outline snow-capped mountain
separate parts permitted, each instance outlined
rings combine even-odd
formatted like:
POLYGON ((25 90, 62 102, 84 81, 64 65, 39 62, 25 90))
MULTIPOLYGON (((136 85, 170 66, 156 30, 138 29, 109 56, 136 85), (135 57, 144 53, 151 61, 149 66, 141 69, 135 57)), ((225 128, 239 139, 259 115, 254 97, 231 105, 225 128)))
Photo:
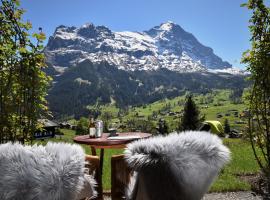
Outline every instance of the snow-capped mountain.
POLYGON ((74 116, 78 118, 89 114, 88 106, 96 104, 97 101, 102 104, 114 103, 120 107, 125 107, 131 105, 142 105, 166 98, 170 98, 185 94, 188 91, 198 93, 206 93, 214 89, 226 89, 245 88, 247 83, 244 80, 245 74, 241 73, 238 69, 232 68, 230 64, 214 54, 212 49, 201 44, 192 34, 185 31, 178 25, 168 22, 144 32, 131 32, 127 31, 119 32, 114 32, 103 26, 95 26, 92 24, 86 24, 79 28, 62 26, 57 27, 55 33, 49 39, 48 45, 45 49, 48 67, 45 71, 53 77, 53 84, 49 91, 48 99, 50 109, 56 117, 67 116, 74 116))
POLYGON ((79 28, 73 27, 61 26, 57 27, 54 35, 49 38, 48 44, 45 50, 47 61, 54 69, 59 76, 69 67, 77 65, 85 60, 89 60, 94 63, 98 63, 104 61, 126 71, 149 70, 155 70, 165 68, 171 71, 184 72, 200 72, 220 70, 223 72, 230 72, 231 64, 223 60, 215 54, 212 49, 201 44, 192 34, 185 31, 178 25, 171 22, 166 22, 147 31, 141 32, 132 32, 128 31, 118 32, 114 32, 104 26, 95 26, 92 24, 86 24, 79 28))

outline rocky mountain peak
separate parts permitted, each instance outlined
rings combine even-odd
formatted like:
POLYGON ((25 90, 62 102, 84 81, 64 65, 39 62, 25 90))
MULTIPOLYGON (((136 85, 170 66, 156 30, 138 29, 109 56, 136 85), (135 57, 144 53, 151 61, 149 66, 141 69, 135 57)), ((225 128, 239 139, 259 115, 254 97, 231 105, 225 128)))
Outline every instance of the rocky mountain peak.
POLYGON ((168 21, 152 28, 144 32, 131 32, 127 31, 119 32, 114 32, 104 26, 96 26, 91 23, 85 24, 78 28, 74 27, 58 26, 53 36, 49 40, 45 53, 46 53, 48 62, 57 67, 68 67, 73 66, 82 61, 88 59, 92 62, 97 63, 104 61, 114 65, 120 69, 129 71, 142 70, 156 70, 161 68, 165 68, 172 71, 185 72, 206 71, 209 69, 223 69, 230 68, 232 65, 215 55, 212 49, 201 44, 192 34, 187 32, 180 26, 170 21, 168 21))
POLYGON ((93 38, 97 37, 98 33, 95 26, 91 23, 86 23, 88 24, 85 24, 79 28, 77 30, 77 34, 80 36, 87 38, 93 38))
POLYGON ((177 35, 177 33, 180 38, 181 36, 181 34, 186 33, 183 28, 179 25, 174 23, 175 22, 169 21, 168 22, 162 23, 158 26, 156 26, 145 32, 153 37, 155 37, 166 34, 169 35, 177 35))
POLYGON ((48 99, 51 111, 57 116, 80 115, 85 115, 90 114, 86 107, 94 104, 98 101, 102 103, 107 103, 116 102, 118 106, 138 105, 156 101, 167 97, 169 98, 181 95, 187 91, 200 92, 204 93, 213 88, 225 88, 242 87, 244 83, 243 78, 230 74, 239 74, 236 70, 232 69, 230 64, 214 54, 212 49, 201 44, 192 34, 187 32, 180 26, 172 22, 166 22, 152 28, 148 31, 142 32, 135 32, 127 31, 115 32, 104 26, 96 26, 90 23, 77 27, 70 27, 62 25, 57 27, 54 33, 50 38, 45 51, 48 67, 46 72, 53 77, 53 83, 49 93, 48 99))
POLYGON ((176 27, 179 26, 180 28, 180 26, 171 21, 166 21, 168 22, 162 23, 159 27, 159 29, 165 31, 170 31, 176 27))

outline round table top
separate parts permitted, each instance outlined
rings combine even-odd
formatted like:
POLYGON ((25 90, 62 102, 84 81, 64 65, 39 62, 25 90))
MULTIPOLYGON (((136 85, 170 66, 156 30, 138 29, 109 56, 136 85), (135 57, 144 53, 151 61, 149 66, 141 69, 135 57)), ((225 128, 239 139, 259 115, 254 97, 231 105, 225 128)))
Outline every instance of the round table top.
POLYGON ((117 133, 117 136, 110 137, 109 138, 109 133, 103 133, 101 138, 90 138, 89 135, 82 135, 74 137, 73 140, 76 143, 83 144, 87 144, 93 146, 97 148, 115 148, 119 147, 119 148, 123 147, 127 144, 135 140, 146 138, 147 138, 153 135, 149 133, 135 132, 127 132, 123 133, 117 133), (119 137, 119 139, 116 138, 119 137))

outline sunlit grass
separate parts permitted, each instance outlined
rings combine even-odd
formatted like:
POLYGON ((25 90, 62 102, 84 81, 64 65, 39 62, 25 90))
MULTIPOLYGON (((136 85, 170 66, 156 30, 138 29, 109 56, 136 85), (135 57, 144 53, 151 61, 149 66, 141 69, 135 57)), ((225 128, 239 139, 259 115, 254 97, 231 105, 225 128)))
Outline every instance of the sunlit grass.
POLYGON ((237 191, 250 190, 251 187, 250 184, 241 180, 236 176, 232 174, 225 170, 225 172, 221 173, 218 178, 211 187, 210 190, 210 192, 216 192, 233 191, 237 191))
POLYGON ((224 144, 231 150, 232 154, 232 160, 228 166, 227 169, 231 174, 253 174, 258 172, 259 171, 259 167, 257 163, 253 154, 252 148, 249 142, 239 139, 224 139, 224 144))
POLYGON ((251 190, 250 189, 250 184, 240 179, 238 175, 244 175, 255 174, 259 172, 259 167, 254 157, 250 143, 241 139, 224 139, 224 143, 231 151, 231 156, 232 158, 230 163, 223 169, 218 178, 212 186, 210 191, 216 191, 214 192, 225 191, 251 190))
MULTIPOLYGON (((228 118, 231 128, 241 131, 240 132, 244 130, 245 124, 237 124, 236 121, 241 121, 239 117, 234 116, 230 110, 237 110, 239 114, 245 109, 245 104, 235 104, 231 103, 229 97, 232 91, 228 90, 214 90, 213 92, 205 95, 201 94, 194 94, 194 99, 196 103, 199 108, 202 115, 205 115, 205 120, 218 120, 223 124, 226 118, 227 120, 228 118), (206 103, 207 96, 211 96, 213 102, 206 103), (217 118, 218 113, 222 114, 222 118, 217 118)), ((149 116, 152 116, 153 112, 159 113, 158 116, 157 119, 164 118, 169 125, 169 130, 174 130, 178 127, 177 124, 179 123, 180 117, 179 115, 175 116, 162 115, 159 112, 166 106, 166 104, 171 106, 170 111, 175 112, 180 112, 183 108, 183 104, 185 100, 185 94, 171 99, 165 99, 154 102, 150 104, 134 107, 130 108, 128 113, 126 115, 122 116, 122 120, 125 122, 138 116, 143 119, 147 120, 149 116)), ((112 114, 112 121, 116 121, 120 119, 117 115, 119 109, 115 105, 108 104, 100 107, 101 113, 108 112, 112 114)))

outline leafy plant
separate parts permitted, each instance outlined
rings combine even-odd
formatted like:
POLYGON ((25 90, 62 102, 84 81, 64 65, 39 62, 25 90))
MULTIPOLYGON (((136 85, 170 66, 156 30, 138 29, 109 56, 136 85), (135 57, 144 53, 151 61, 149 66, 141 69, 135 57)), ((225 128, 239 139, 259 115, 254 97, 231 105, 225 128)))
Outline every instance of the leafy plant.
POLYGON ((225 119, 224 124, 224 133, 228 133, 226 134, 230 133, 231 129, 230 131, 230 125, 228 119, 225 119))
POLYGON ((31 38, 29 34, 29 31, 32 27, 30 22, 22 22, 22 16, 25 11, 19 7, 20 3, 19 0, 1 0, 0 9, 0 92, 0 143, 8 141, 19 141, 23 142, 32 140, 33 134, 38 126, 38 119, 48 111, 45 98, 50 78, 42 71, 45 66, 45 58, 42 52, 43 48, 42 42, 45 38, 45 34, 43 33, 41 28, 39 28, 39 33, 34 33, 31 38), (32 42, 32 38, 37 40, 35 44, 32 42))
POLYGON ((251 74, 251 79, 253 83, 248 96, 249 106, 249 135, 255 157, 267 181, 265 189, 266 191, 265 195, 269 200, 270 194, 270 9, 265 5, 263 0, 250 0, 241 6, 245 6, 253 12, 250 22, 251 42, 252 46, 250 50, 243 53, 243 62, 249 65, 247 68, 251 74))
POLYGON ((78 122, 76 129, 76 135, 84 135, 88 134, 88 126, 89 122, 87 118, 83 117, 82 116, 78 122))

